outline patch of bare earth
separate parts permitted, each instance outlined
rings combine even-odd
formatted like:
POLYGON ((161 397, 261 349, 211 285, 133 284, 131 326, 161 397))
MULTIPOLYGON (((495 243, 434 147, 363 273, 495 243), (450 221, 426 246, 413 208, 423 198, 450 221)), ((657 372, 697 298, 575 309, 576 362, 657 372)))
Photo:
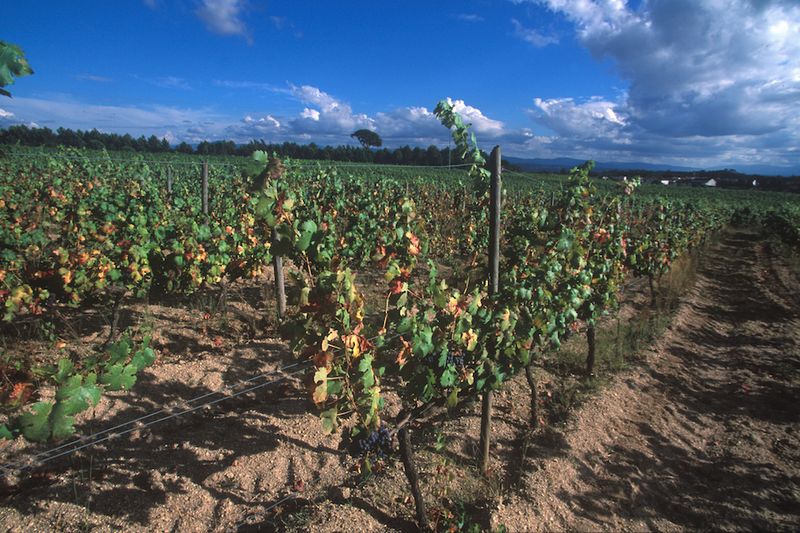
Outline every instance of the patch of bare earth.
POLYGON ((800 364, 798 300, 800 289, 796 278, 755 233, 735 232, 709 254, 693 291, 684 298, 670 328, 644 355, 643 366, 618 376, 601 396, 580 409, 565 432, 563 446, 554 449, 545 445, 529 451, 521 492, 509 498, 493 518, 496 524, 507 524, 509 531, 664 531, 709 530, 746 531, 797 531, 800 527, 800 364))
MULTIPOLYGON (((412 433, 422 483, 434 520, 443 525, 443 507, 455 509, 486 530, 505 526, 510 532, 585 531, 800 530, 800 285, 792 272, 754 232, 733 232, 709 254, 694 289, 683 299, 670 328, 626 371, 611 379, 609 387, 583 404, 565 424, 551 424, 529 436, 529 392, 524 375, 510 382, 496 397, 489 478, 479 478, 474 459, 480 423, 480 405, 468 403, 450 417, 437 416, 415 422, 412 433)), ((118 436, 5 477, 0 482, 0 531, 186 532, 257 531, 416 531, 413 504, 399 460, 364 482, 334 435, 321 435, 318 414, 305 398, 301 370, 282 342, 258 337, 252 341, 207 329, 201 336, 181 330, 181 319, 157 320, 162 311, 152 309, 156 341, 169 350, 155 367, 146 370, 130 393, 106 394, 96 409, 78 422, 78 434, 91 435, 174 405, 172 410, 113 431, 118 436), (212 395, 219 389, 255 377, 248 387, 271 383, 246 393, 243 386, 212 395), (229 399, 157 423, 152 421, 225 397, 229 399), (178 404, 208 394, 208 398, 185 405, 178 404), (273 506, 293 493, 292 500, 273 506)), ((5 465, 53 447, 16 441, 0 448, 0 461, 5 465)), ((203 312, 189 320, 202 327, 203 312)))

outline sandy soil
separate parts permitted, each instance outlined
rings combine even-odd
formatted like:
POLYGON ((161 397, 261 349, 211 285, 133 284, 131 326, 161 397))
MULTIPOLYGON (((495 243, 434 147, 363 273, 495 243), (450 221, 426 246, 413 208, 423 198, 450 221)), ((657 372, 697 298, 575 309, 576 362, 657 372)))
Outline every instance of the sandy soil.
MULTIPOLYGON (((413 423, 413 436, 422 483, 434 522, 443 530, 466 518, 478 528, 517 532, 554 531, 800 531, 800 285, 791 270, 755 232, 736 231, 711 251, 692 291, 684 297, 668 330, 598 394, 581 404, 566 421, 549 416, 546 428, 529 432, 529 389, 522 375, 497 395, 489 476, 485 480, 476 473, 474 455, 480 422, 479 404, 462 406, 453 416, 434 416, 413 423)), ((151 303, 146 310, 138 307, 126 320, 151 325, 155 344, 162 352, 156 366, 145 371, 131 393, 110 393, 78 423, 78 436, 98 435, 78 450, 0 478, 0 532, 90 531, 161 532, 287 531, 341 532, 358 531, 417 531, 412 500, 398 460, 365 481, 339 446, 339 436, 322 436, 316 411, 305 398, 301 369, 281 342, 261 335, 249 341, 246 327, 233 317, 222 322, 199 307, 181 310, 151 303), (213 392, 251 378, 250 383, 219 393, 213 392)), ((54 447, 17 441, 0 447, 0 462, 8 465, 54 447)), ((105 329, 75 326, 88 345, 108 333, 105 329)), ((542 382, 545 412, 557 402, 542 382)), ((644 294, 631 294, 628 305, 640 305, 644 294)))

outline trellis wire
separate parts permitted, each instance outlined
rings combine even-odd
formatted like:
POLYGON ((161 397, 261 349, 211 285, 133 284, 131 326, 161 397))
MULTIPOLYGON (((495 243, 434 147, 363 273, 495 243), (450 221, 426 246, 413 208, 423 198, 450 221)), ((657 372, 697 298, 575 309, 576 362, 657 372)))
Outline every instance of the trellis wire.
MULTIPOLYGON (((123 435, 139 429, 145 428, 163 421, 190 413, 204 407, 210 406, 283 380, 306 370, 311 366, 312 361, 303 361, 293 363, 282 368, 270 371, 237 383, 180 403, 160 410, 80 439, 2 466, 2 469, 11 468, 22 463, 89 441, 90 442, 44 459, 0 473, 0 479, 18 471, 24 470, 51 460, 83 449, 93 444, 102 443, 114 437, 123 435), (220 394, 237 387, 271 375, 279 373, 300 365, 307 364, 297 371, 219 399, 170 415, 124 431, 120 433, 113 433, 99 440, 95 440, 98 436, 111 433, 121 428, 131 425, 217 394, 220 394)), ((390 340, 398 338, 400 334, 395 334, 390 340)), ((378 337, 371 337, 370 342, 378 337)), ((336 349, 334 353, 342 350, 336 349)))
POLYGON ((504 175, 508 174, 520 177, 532 181, 539 183, 541 186, 552 189, 558 189, 559 187, 549 184, 526 175, 508 170, 505 168, 503 168, 502 171, 504 175))
POLYGON ((134 424, 155 416, 187 405, 214 395, 223 393, 237 387, 308 362, 308 361, 294 363, 283 368, 271 371, 206 394, 160 410, 80 439, 17 461, 4 465, 0 468, 10 468, 25 462, 89 441, 85 444, 33 463, 18 467, 0 474, 0 479, 16 472, 47 462, 51 460, 80 450, 93 444, 104 442, 116 436, 120 436, 138 429, 144 428, 166 420, 187 414, 203 407, 213 405, 240 395, 283 380, 306 370, 306 367, 276 379, 255 386, 222 398, 170 415, 124 431, 120 433, 113 433, 99 440, 95 440, 98 436, 110 433, 129 425, 134 424))

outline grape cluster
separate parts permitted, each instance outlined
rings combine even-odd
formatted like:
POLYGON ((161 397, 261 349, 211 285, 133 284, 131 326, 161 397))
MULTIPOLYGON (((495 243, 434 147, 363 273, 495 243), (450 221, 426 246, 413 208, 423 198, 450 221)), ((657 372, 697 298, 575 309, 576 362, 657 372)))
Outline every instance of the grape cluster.
POLYGON ((359 458, 364 457, 374 461, 385 461, 388 455, 394 452, 396 448, 395 444, 384 423, 380 423, 382 424, 373 432, 354 441, 351 446, 351 455, 359 458))
POLYGON ((460 369, 464 367, 464 361, 462 353, 455 353, 448 351, 447 359, 446 363, 448 367, 453 366, 457 369, 460 369))
MULTIPOLYGON (((462 369, 464 366, 464 361, 463 354, 459 352, 453 352, 448 350, 446 361, 446 367, 454 367, 457 369, 462 369)), ((439 356, 438 354, 431 354, 426 357, 424 361, 428 364, 432 366, 438 366, 439 356)))

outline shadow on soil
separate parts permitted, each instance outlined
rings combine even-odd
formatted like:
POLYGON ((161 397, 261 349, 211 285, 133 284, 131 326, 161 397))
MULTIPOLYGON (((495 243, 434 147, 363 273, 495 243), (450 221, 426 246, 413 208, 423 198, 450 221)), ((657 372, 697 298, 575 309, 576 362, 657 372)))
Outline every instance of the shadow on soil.
POLYGON ((662 391, 668 391, 670 403, 664 416, 684 425, 686 431, 695 431, 706 419, 722 423, 728 429, 700 447, 686 443, 676 444, 675 436, 658 431, 655 424, 638 423, 638 431, 647 438, 649 452, 616 448, 583 458, 579 470, 582 477, 594 490, 575 495, 562 491, 558 498, 571 504, 576 514, 604 528, 614 527, 622 501, 628 519, 638 519, 656 529, 663 518, 689 530, 797 530, 800 526, 800 477, 778 464, 800 464, 800 383, 796 378, 800 364, 796 343, 790 335, 762 335, 762 329, 745 327, 748 322, 795 329, 794 313, 766 295, 752 271, 756 260, 754 248, 760 236, 738 233, 728 238, 712 257, 703 275, 710 281, 710 301, 723 301, 728 307, 699 303, 693 309, 697 323, 682 325, 669 349, 682 368, 660 372, 651 368, 651 374, 662 391), (715 328, 727 323, 737 330, 725 332, 715 328))

